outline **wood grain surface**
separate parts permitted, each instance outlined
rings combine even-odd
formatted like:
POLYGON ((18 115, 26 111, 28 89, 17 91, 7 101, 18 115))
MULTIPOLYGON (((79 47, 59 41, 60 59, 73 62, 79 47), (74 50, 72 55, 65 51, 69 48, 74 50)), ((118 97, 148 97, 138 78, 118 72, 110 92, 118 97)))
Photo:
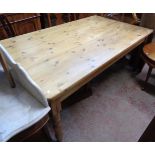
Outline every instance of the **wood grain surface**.
POLYGON ((153 61, 155 61, 155 42, 151 42, 153 43, 150 43, 144 46, 143 50, 145 55, 150 59, 153 61))
POLYGON ((58 99, 62 100, 67 97, 89 81, 106 68, 126 54, 141 43, 148 35, 152 33, 152 30, 120 22, 102 17, 98 16, 92 16, 90 17, 78 20, 64 24, 41 30, 4 40, 0 41, 0 42, 8 51, 15 60, 23 66, 32 78, 41 88, 43 92, 48 99, 58 99))

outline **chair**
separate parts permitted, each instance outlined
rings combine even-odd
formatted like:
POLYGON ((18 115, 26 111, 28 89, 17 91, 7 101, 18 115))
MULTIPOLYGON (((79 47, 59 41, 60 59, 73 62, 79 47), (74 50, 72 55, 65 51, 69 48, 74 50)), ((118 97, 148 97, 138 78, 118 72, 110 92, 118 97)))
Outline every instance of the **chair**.
MULTIPOLYGON (((145 44, 151 43, 153 39, 155 32, 155 14, 153 13, 143 13, 141 19, 140 26, 151 29, 153 29, 153 33, 150 35, 148 37, 145 41, 145 44)), ((145 45, 141 46, 140 46, 138 54, 136 57, 137 57, 135 60, 135 62, 138 62, 137 65, 138 63, 137 67, 139 71, 138 72, 140 73, 142 69, 143 68, 145 63, 141 57, 139 57, 139 53, 143 53, 143 46, 145 45)))
POLYGON ((79 13, 68 13, 69 22, 76 20, 80 19, 79 18, 79 13))
POLYGON ((46 99, 40 90, 40 88, 33 82, 29 76, 20 65, 16 64, 13 67, 12 72, 16 81, 16 88, 14 89, 9 89, 6 84, 6 79, 4 78, 4 74, 1 69, 0 72, 0 99, 1 97, 0 104, 0 141, 17 140, 23 141, 24 140, 30 136, 35 133, 44 126, 47 122, 49 118, 48 117, 48 113, 50 110, 50 108, 46 99))
POLYGON ((131 15, 127 15, 126 13, 105 13, 103 16, 116 20, 124 22, 135 25, 138 25, 140 23, 140 19, 138 17, 136 13, 131 13, 131 15))
POLYGON ((155 42, 151 42, 153 43, 150 43, 144 46, 143 51, 141 55, 145 63, 147 63, 149 65, 149 69, 145 80, 144 87, 142 89, 144 90, 146 87, 146 85, 151 74, 153 68, 155 68, 155 42))
POLYGON ((4 29, 9 38, 12 37, 16 36, 15 35, 15 33, 12 27, 12 26, 5 15, 1 14, 0 15, 0 22, 4 29))
POLYGON ((155 13, 143 13, 141 19, 141 21, 140 26, 152 29, 154 30, 154 35, 155 33, 155 13))
POLYGON ((149 43, 153 41, 152 40, 154 36, 153 36, 155 33, 155 14, 151 13, 152 14, 148 13, 143 13, 140 20, 140 24, 139 25, 146 28, 153 29, 154 31, 153 33, 149 35, 145 41, 146 42, 144 42, 136 48, 135 48, 134 52, 131 53, 131 58, 129 63, 132 68, 134 72, 135 73, 137 74, 141 72, 143 68, 145 63, 143 59, 142 58, 141 56, 140 58, 141 53, 143 53, 143 47, 144 45, 149 43))

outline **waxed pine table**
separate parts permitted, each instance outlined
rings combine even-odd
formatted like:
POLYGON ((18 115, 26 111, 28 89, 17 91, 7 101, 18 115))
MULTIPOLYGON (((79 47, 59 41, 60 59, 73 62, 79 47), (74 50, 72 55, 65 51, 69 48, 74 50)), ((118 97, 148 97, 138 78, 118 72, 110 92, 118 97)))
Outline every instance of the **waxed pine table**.
POLYGON ((144 28, 120 22, 102 17, 98 16, 90 16, 92 17, 85 18, 64 24, 56 26, 41 30, 4 40, 0 41, 0 42, 8 51, 15 61, 21 64, 25 69, 31 77, 40 87, 42 91, 48 100, 52 110, 54 124, 55 134, 58 141, 63 141, 63 134, 61 124, 61 117, 60 113, 61 109, 61 102, 80 88, 86 84, 92 79, 102 72, 107 68, 125 55, 133 49, 145 41, 146 38, 152 33, 151 29, 144 28))

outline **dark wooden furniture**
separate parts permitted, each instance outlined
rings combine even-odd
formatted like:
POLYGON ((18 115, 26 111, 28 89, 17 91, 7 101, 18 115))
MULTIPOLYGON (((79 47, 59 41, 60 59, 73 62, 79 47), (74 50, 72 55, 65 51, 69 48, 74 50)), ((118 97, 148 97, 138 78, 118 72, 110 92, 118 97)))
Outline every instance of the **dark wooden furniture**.
MULTIPOLYGON (((128 13, 116 13, 118 14, 114 13, 45 13, 44 15, 43 13, 44 18, 48 18, 46 19, 48 24, 45 25, 49 25, 47 26, 43 26, 44 27, 49 27, 65 23, 84 18, 94 15, 96 15, 109 18, 124 22, 136 25, 138 25, 140 22, 139 13, 138 15, 134 13, 126 14, 128 13)), ((46 20, 42 19, 42 21, 44 21, 46 20)), ((44 23, 42 22, 43 24, 44 25, 44 23)))
POLYGON ((0 38, 1 40, 7 38, 27 33, 38 30, 42 28, 50 27, 53 26, 61 24, 75 20, 87 17, 94 15, 97 15, 104 16, 118 20, 119 20, 133 24, 137 23, 138 19, 136 15, 135 17, 135 14, 132 14, 132 16, 128 14, 124 14, 100 13, 40 13, 42 14, 36 13, 1 13, 0 15, 3 15, 3 20, 6 22, 0 22, 0 38))
POLYGON ((51 13, 49 13, 47 14, 48 22, 49 27, 61 24, 68 22, 72 22, 71 21, 79 19, 79 14, 73 13, 55 13, 57 14, 51 13))
POLYGON ((144 90, 146 86, 148 80, 151 74, 153 68, 155 68, 155 42, 151 42, 153 43, 150 43, 144 46, 143 50, 142 55, 143 60, 149 65, 149 68, 146 79, 145 78, 145 83, 143 88, 142 89, 144 90))
POLYGON ((131 14, 123 13, 106 13, 102 15, 105 17, 110 18, 118 21, 125 22, 130 24, 137 25, 140 23, 140 19, 138 17, 136 13, 129 13, 131 14))
POLYGON ((6 33, 8 37, 14 37, 15 35, 15 33, 10 23, 7 18, 4 14, 0 14, 0 23, 3 27, 5 31, 5 33, 6 33))
POLYGON ((51 142, 52 140, 51 136, 50 138, 50 133, 46 133, 50 131, 45 128, 47 128, 47 124, 49 120, 49 116, 47 115, 42 118, 42 119, 32 126, 20 133, 10 139, 9 142, 21 142, 25 141, 32 136, 41 130, 43 130, 43 134, 44 132, 48 137, 51 142))
POLYGON ((139 142, 155 142, 155 117, 154 117, 146 129, 142 135, 139 140, 139 142))
POLYGON ((4 23, 6 23, 4 27, 4 24, 0 23, 0 39, 3 39, 11 37, 13 37, 9 35, 8 37, 8 33, 6 31, 5 27, 11 27, 11 30, 12 28, 14 35, 12 36, 15 36, 27 33, 34 31, 39 30, 41 29, 40 16, 40 14, 38 13, 4 13, 6 14, 2 14, 0 15, 4 15, 2 16, 6 18, 4 19, 8 21, 4 23))
POLYGON ((47 13, 47 17, 48 25, 49 27, 62 24, 68 22, 69 22, 80 19, 88 17, 93 15, 97 15, 104 16, 104 13, 47 13))
POLYGON ((8 80, 12 88, 16 87, 15 86, 15 83, 13 78, 6 63, 4 59, 1 54, 0 52, 0 62, 3 68, 5 73, 6 73, 8 80))
POLYGON ((154 35, 155 25, 155 14, 144 13, 142 14, 138 14, 140 18, 140 23, 139 25, 143 27, 153 29, 153 33, 148 37, 142 45, 140 45, 138 49, 136 49, 138 50, 134 52, 132 56, 132 60, 131 62, 134 70, 132 70, 136 73, 140 73, 141 72, 144 65, 145 64, 144 60, 140 57, 141 53, 143 53, 143 48, 145 44, 151 43, 154 35))

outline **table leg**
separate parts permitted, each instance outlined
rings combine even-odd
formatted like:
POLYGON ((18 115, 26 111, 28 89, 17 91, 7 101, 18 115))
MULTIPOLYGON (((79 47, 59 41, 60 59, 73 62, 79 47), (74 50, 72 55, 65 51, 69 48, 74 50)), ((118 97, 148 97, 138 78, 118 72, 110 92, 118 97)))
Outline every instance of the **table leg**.
POLYGON ((55 101, 50 101, 49 105, 51 106, 52 117, 53 119, 54 126, 55 136, 58 141, 62 141, 63 139, 63 135, 61 123, 61 113, 60 115, 61 109, 61 102, 55 101))
POLYGON ((6 63, 1 54, 0 55, 0 63, 1 63, 5 73, 6 73, 8 80, 12 88, 15 88, 15 83, 13 78, 10 72, 6 63))

